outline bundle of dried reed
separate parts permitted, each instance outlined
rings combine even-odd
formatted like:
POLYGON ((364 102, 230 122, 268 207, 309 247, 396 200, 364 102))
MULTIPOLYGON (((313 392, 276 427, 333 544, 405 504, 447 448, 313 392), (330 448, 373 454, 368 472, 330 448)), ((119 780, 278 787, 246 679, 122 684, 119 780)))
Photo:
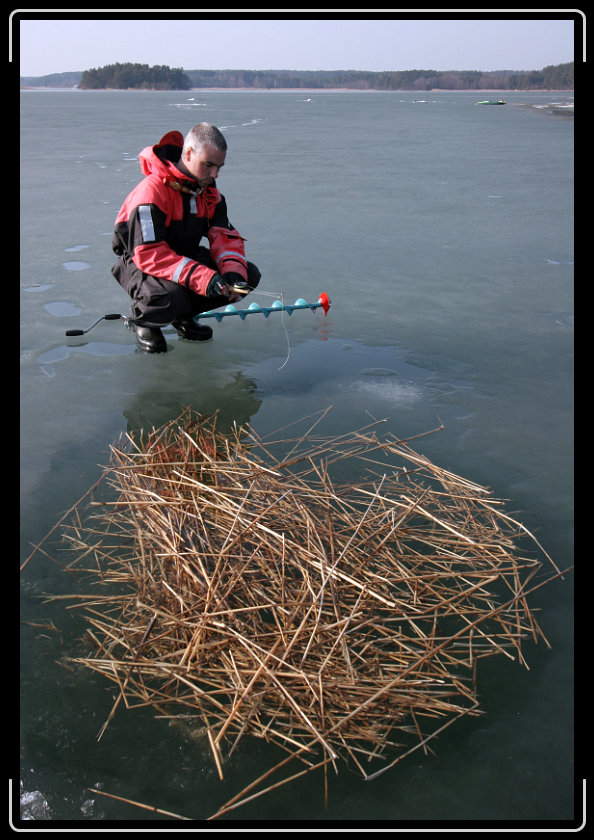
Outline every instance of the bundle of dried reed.
MULTIPOLYGON (((420 747, 462 715, 477 715, 476 660, 498 653, 523 662, 522 641, 544 637, 527 603, 528 588, 541 566, 534 539, 486 489, 434 465, 403 441, 378 438, 373 424, 349 435, 325 439, 312 437, 314 423, 303 437, 266 443, 249 426, 220 432, 215 418, 199 416, 188 409, 176 420, 135 441, 130 437, 114 446, 106 475, 117 491, 116 501, 104 503, 85 525, 79 512, 65 533, 77 556, 73 565, 92 573, 105 594, 79 598, 75 606, 84 609, 96 651, 77 660, 115 683, 119 693, 100 737, 122 701, 129 707, 150 705, 158 716, 184 720, 204 729, 220 776, 226 759, 244 736, 257 736, 282 747, 288 754, 270 773, 295 759, 303 764, 302 772, 347 762, 369 780, 420 747), (357 458, 367 478, 353 485, 337 478, 357 458), (517 541, 528 535, 531 551, 518 553, 517 541)), ((261 793, 251 793, 269 777, 265 774, 217 812, 216 817, 261 793)))

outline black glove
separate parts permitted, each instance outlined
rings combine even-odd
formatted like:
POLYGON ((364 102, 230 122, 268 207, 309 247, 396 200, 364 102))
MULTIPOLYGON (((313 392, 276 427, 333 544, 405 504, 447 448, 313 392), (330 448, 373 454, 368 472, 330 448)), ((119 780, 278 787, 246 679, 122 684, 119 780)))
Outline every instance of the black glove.
POLYGON ((243 277, 237 273, 229 272, 222 275, 223 279, 230 287, 237 286, 242 289, 247 288, 247 284, 243 277))
POLYGON ((229 296, 229 290, 226 281, 219 274, 215 273, 209 282, 206 292, 207 297, 229 296))

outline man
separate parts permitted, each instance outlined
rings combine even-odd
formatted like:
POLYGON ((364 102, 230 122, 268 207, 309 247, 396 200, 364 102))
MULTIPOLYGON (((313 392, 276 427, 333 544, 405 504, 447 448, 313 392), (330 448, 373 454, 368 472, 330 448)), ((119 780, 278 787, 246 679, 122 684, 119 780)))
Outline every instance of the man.
POLYGON ((127 197, 116 219, 112 245, 118 259, 111 272, 132 299, 130 322, 134 325, 138 347, 148 353, 166 352, 167 347, 161 328, 171 323, 181 338, 200 341, 212 338, 212 328, 195 322, 194 315, 240 299, 246 293, 257 286, 261 276, 256 266, 246 259, 243 239, 229 222, 225 200, 216 187, 216 179, 225 161, 227 144, 219 129, 207 123, 201 123, 190 130, 185 139, 178 130, 169 132, 156 145, 147 147, 140 153, 140 167, 145 177, 127 197), (202 236, 208 238, 209 248, 199 245, 202 236))

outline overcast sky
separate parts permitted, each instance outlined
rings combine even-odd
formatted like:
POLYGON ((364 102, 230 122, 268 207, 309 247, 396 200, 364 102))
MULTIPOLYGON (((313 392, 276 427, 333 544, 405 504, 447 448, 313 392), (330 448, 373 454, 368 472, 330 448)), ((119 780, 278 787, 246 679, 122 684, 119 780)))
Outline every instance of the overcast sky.
MULTIPOLYGON (((469 10, 469 17, 432 18, 421 9, 415 19, 297 18, 262 19, 258 18, 190 19, 190 10, 179 10, 189 17, 184 20, 158 16, 135 18, 133 9, 126 20, 125 10, 82 10, 78 20, 75 10, 63 10, 72 14, 65 19, 44 11, 22 9, 12 17, 13 61, 20 63, 20 76, 38 76, 56 72, 79 71, 121 61, 193 69, 392 70, 423 69, 446 70, 531 70, 575 60, 583 60, 580 29, 575 33, 579 40, 574 44, 574 19, 582 16, 569 9, 562 19, 540 19, 535 15, 507 10, 506 18, 491 9, 492 19, 482 10, 469 10)), ((269 10, 289 14, 300 10, 269 10)), ((388 15, 391 10, 374 10, 388 15)))

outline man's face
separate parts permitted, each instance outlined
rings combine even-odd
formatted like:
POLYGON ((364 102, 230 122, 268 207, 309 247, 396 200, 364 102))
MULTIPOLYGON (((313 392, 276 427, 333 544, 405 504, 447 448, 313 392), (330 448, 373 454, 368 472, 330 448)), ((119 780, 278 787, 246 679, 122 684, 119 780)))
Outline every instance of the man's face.
POLYGON ((205 187, 213 184, 225 162, 226 153, 211 145, 206 145, 195 149, 187 149, 184 158, 185 165, 189 173, 197 180, 200 187, 205 187))

